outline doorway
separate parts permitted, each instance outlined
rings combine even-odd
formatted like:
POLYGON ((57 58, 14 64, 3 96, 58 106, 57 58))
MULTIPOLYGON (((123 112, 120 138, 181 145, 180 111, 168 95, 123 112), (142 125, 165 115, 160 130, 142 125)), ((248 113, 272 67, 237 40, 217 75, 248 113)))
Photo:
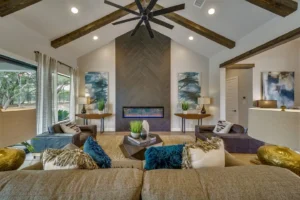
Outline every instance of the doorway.
POLYGON ((226 120, 230 122, 235 124, 239 124, 239 116, 238 97, 238 77, 236 76, 237 77, 228 78, 226 81, 226 120))

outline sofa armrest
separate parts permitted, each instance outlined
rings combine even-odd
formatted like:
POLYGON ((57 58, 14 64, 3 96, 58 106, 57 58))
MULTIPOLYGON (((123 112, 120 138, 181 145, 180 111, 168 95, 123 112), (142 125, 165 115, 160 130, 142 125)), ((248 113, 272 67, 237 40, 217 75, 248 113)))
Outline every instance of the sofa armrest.
POLYGON ((96 138, 97 132, 97 125, 79 125, 81 126, 77 126, 81 129, 82 132, 90 132, 94 138, 96 138))

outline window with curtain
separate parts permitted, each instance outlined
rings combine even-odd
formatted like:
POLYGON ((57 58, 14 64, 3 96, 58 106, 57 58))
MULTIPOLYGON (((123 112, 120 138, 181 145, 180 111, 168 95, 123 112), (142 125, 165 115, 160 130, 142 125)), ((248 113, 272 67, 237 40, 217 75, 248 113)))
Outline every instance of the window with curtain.
POLYGON ((58 122, 62 121, 69 120, 70 114, 70 95, 71 77, 67 75, 59 73, 57 75, 57 99, 58 117, 58 122))

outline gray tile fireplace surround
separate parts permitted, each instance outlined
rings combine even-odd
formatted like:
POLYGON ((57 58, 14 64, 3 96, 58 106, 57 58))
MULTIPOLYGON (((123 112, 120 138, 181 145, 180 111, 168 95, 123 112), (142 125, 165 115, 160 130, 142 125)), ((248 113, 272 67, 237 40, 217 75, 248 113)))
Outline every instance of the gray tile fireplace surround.
POLYGON ((129 131, 129 122, 133 120, 147 120, 150 125, 150 131, 170 131, 171 127, 171 113, 170 104, 171 94, 170 90, 171 74, 171 39, 155 31, 154 30, 155 38, 151 40, 146 29, 143 25, 134 37, 130 37, 130 32, 127 33, 121 36, 116 39, 116 131, 129 131), (129 118, 123 118, 123 107, 137 107, 135 106, 146 107, 163 107, 164 110, 164 114, 163 118, 149 118, 145 117, 129 118))

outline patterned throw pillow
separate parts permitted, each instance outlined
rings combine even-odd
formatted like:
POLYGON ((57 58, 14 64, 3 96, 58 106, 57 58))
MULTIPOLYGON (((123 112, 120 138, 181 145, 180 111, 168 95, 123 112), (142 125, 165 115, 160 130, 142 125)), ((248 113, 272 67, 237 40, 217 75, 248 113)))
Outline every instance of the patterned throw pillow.
POLYGON ((145 157, 146 163, 144 168, 147 170, 162 169, 181 169, 182 159, 182 154, 184 146, 185 145, 171 145, 173 146, 153 147, 147 149, 145 153, 145 157))
POLYGON ((196 169, 204 167, 225 167, 225 154, 224 145, 223 141, 219 138, 214 137, 210 140, 205 141, 199 140, 195 143, 190 144, 186 144, 183 150, 183 157, 182 168, 185 169, 192 169, 192 168, 196 169))
POLYGON ((233 125, 231 122, 221 120, 219 121, 218 122, 213 131, 214 133, 218 134, 222 134, 222 133, 224 134, 229 133, 230 130, 233 125))
POLYGON ((101 147, 92 137, 88 137, 88 138, 84 144, 84 152, 90 155, 100 168, 111 168, 111 160, 109 157, 104 151, 101 147))
POLYGON ((94 161, 89 155, 84 153, 82 150, 78 149, 71 150, 67 149, 62 150, 60 149, 48 149, 43 152, 42 157, 42 161, 44 169, 45 170, 54 170, 75 169, 87 169, 91 170, 94 169, 98 169, 97 165, 94 161))
POLYGON ((68 133, 73 134, 81 133, 81 129, 74 123, 69 122, 71 123, 67 123, 63 124, 65 123, 60 124, 60 126, 64 133, 68 133))

